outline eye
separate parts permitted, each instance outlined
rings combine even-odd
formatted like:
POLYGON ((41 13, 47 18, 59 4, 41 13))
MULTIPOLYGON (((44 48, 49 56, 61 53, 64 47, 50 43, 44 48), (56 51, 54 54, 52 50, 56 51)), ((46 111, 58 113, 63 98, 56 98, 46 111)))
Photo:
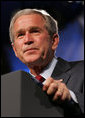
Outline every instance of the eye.
POLYGON ((41 31, 37 30, 32 30, 31 33, 39 33, 41 31))
POLYGON ((36 34, 41 32, 41 29, 37 27, 34 27, 30 28, 29 32, 32 33, 36 34))
POLYGON ((24 36, 24 33, 19 33, 17 36, 17 37, 21 37, 24 36))

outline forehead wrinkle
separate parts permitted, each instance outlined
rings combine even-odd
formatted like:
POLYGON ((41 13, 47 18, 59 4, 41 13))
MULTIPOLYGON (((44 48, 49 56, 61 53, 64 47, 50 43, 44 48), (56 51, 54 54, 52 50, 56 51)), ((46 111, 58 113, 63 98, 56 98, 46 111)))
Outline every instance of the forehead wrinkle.
POLYGON ((21 32, 32 30, 33 30, 37 29, 42 30, 40 27, 36 26, 32 26, 26 29, 23 28, 16 31, 16 35, 17 34, 21 32))

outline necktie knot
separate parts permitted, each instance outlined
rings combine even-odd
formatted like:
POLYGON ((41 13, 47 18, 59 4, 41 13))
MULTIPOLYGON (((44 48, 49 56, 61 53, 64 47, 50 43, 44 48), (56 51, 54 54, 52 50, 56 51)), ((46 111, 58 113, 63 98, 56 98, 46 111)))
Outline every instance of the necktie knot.
POLYGON ((39 76, 35 76, 37 77, 35 78, 41 82, 43 82, 45 80, 41 75, 37 75, 39 76))

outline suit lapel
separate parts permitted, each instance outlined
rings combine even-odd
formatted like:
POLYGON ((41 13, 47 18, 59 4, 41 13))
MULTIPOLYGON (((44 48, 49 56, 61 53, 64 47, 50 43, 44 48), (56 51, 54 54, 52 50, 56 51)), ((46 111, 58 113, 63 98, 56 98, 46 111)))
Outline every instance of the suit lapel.
POLYGON ((68 81, 71 75, 70 73, 72 72, 70 72, 71 66, 70 68, 69 62, 66 61, 59 57, 58 58, 57 57, 58 61, 51 76, 55 79, 63 79, 63 82, 67 84, 68 81))

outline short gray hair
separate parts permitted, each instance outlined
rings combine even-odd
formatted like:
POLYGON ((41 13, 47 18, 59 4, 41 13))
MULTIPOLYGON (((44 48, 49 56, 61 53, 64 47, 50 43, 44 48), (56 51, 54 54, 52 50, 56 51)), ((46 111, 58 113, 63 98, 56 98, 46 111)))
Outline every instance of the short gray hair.
POLYGON ((45 10, 31 9, 22 9, 24 10, 20 10, 15 13, 11 19, 9 30, 10 41, 13 42, 14 42, 14 38, 13 29, 14 24, 17 18, 18 18, 23 15, 37 14, 39 14, 44 18, 46 22, 45 26, 50 36, 54 36, 52 35, 56 33, 58 34, 58 23, 51 15, 50 17, 50 13, 49 15, 45 10))

